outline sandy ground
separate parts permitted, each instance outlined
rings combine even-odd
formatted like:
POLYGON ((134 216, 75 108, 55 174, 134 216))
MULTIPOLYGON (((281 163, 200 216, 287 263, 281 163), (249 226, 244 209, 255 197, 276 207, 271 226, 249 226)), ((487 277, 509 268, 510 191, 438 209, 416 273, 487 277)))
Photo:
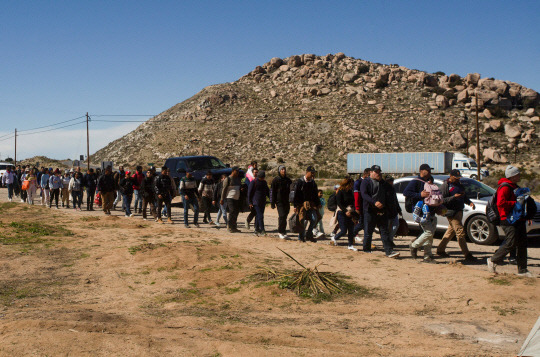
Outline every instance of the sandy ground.
MULTIPOLYGON (((406 247, 412 236, 395 240, 402 255, 399 260, 387 259, 381 250, 368 254, 331 246, 325 241, 306 243, 278 240, 273 233, 266 237, 255 237, 241 226, 243 233, 233 234, 205 225, 198 229, 185 229, 181 223, 181 208, 173 208, 175 225, 158 225, 139 216, 124 218, 117 212, 110 218, 99 212, 78 212, 17 204, 1 203, 0 211, 0 356, 9 356, 360 356, 507 356, 516 354, 540 313, 539 278, 517 278, 514 265, 502 266, 504 273, 494 276, 487 272, 484 264, 464 265, 456 243, 452 241, 448 250, 453 256, 433 264, 418 263, 408 256, 406 247), (344 296, 317 303, 274 285, 264 284, 249 277, 261 266, 277 268, 296 268, 295 264, 276 248, 281 248, 309 267, 320 264, 319 270, 347 274, 368 293, 344 296), (13 222, 32 222, 66 229, 50 236, 23 235, 25 241, 8 241, 15 231, 13 222)), ((539 274, 540 244, 531 240, 529 270, 539 274)), ((470 244, 471 250, 482 259, 490 255, 497 247, 482 247, 470 244)), ((268 210, 267 231, 275 230, 276 212, 268 210)), ((0 202, 6 202, 6 190, 0 190, 0 202)))

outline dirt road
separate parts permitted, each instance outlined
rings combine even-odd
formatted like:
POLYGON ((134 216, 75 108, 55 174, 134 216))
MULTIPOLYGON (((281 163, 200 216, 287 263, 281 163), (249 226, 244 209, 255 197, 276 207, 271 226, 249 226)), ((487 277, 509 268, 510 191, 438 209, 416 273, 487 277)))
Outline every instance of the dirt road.
MULTIPOLYGON (((516 353, 540 313, 539 279, 516 277, 514 265, 504 266, 503 270, 513 273, 494 276, 485 271, 485 265, 463 265, 456 242, 452 242, 448 251, 454 256, 434 264, 419 263, 407 257, 406 246, 411 237, 396 240, 402 259, 387 259, 380 250, 370 254, 330 246, 327 242, 302 243, 244 233, 232 235, 216 228, 184 229, 180 219, 181 209, 175 207, 175 225, 160 225, 136 217, 105 216, 101 213, 2 203, 0 210, 0 355, 5 356, 117 356, 256 356, 293 355, 356 356, 360 355, 403 356, 508 356, 516 353), (297 265, 276 248, 281 248, 307 266, 319 265, 319 270, 344 273, 361 287, 357 293, 317 302, 252 278, 260 266, 295 269, 297 265)), ((540 273, 538 242, 533 242, 530 254, 531 272, 540 273)), ((470 245, 478 257, 487 257, 496 248, 470 245)), ((275 230, 275 213, 268 210, 268 231, 275 230)), ((6 202, 5 190, 0 190, 0 202, 6 202)))

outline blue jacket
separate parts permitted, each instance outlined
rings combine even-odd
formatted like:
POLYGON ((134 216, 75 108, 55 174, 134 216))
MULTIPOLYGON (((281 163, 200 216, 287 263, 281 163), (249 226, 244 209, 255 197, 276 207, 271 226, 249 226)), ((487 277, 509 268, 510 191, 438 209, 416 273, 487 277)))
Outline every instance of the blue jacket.
POLYGON ((266 181, 262 181, 258 179, 254 179, 254 180, 250 182, 248 189, 248 204, 252 205, 261 207, 266 205, 266 198, 270 196, 270 191, 268 185, 266 181))

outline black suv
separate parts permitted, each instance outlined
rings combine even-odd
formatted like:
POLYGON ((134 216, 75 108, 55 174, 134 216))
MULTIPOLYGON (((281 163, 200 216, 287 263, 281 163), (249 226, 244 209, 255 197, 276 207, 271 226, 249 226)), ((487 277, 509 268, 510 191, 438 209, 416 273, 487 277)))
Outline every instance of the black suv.
MULTIPOLYGON (((223 174, 230 175, 232 170, 228 164, 227 165, 217 158, 213 156, 186 156, 182 157, 174 157, 166 160, 165 165, 169 168, 171 176, 175 181, 178 188, 180 178, 184 177, 188 168, 193 171, 193 175, 197 182, 200 182, 206 175, 208 171, 212 172, 213 178, 217 181, 223 174)), ((240 176, 243 176, 242 171, 240 176)))

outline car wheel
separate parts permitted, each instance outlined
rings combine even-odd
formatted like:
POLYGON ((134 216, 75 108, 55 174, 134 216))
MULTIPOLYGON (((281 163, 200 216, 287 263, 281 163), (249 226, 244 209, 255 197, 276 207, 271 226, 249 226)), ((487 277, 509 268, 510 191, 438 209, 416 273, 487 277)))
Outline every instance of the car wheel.
POLYGON ((488 222, 486 217, 482 215, 476 215, 469 220, 467 224, 466 231, 469 238, 472 242, 477 244, 484 245, 490 245, 494 243, 498 240, 498 235, 495 226, 488 222))
POLYGON ((470 178, 476 180, 477 180, 477 175, 471 175, 470 178))

